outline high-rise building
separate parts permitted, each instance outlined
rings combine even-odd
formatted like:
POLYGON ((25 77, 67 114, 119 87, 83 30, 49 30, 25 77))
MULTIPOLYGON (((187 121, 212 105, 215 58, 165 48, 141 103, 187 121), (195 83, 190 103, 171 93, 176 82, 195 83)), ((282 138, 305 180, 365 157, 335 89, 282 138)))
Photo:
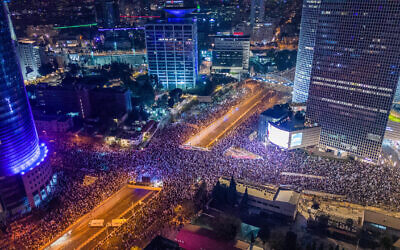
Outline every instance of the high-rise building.
POLYGON ((25 80, 32 80, 36 78, 40 75, 39 73, 39 69, 41 65, 40 51, 40 47, 36 45, 34 41, 24 39, 26 40, 22 40, 18 41, 18 56, 19 56, 22 73, 25 80))
POLYGON ((167 13, 176 17, 171 17, 154 21, 145 25, 146 42, 149 71, 149 75, 157 75, 160 82, 165 89, 172 89, 176 88, 187 89, 195 87, 198 70, 197 28, 196 19, 184 17, 193 11, 192 9, 166 9, 167 13))
POLYGON ((265 0, 252 0, 251 4, 250 19, 250 23, 252 27, 257 23, 261 23, 264 21, 265 11, 265 0))
POLYGON ((310 82, 310 78, 313 59, 315 42, 316 36, 316 32, 318 24, 319 10, 321 4, 321 0, 304 0, 303 2, 300 31, 299 42, 298 46, 297 59, 295 77, 293 91, 293 102, 298 103, 304 103, 307 101, 310 82))
POLYGON ((12 39, 6 3, 3 0, 0 4, 0 213, 13 214, 17 214, 28 211, 33 207, 39 204, 41 200, 45 198, 51 190, 52 180, 51 166, 47 162, 42 162, 47 154, 47 149, 44 144, 40 144, 32 117, 15 48, 16 41, 12 39))
POLYGON ((212 57, 212 68, 214 71, 240 74, 248 71, 249 67, 250 41, 250 36, 232 35, 234 36, 216 36, 214 40, 214 45, 212 57))
POLYGON ((118 4, 116 0, 96 0, 96 10, 97 22, 104 28, 113 28, 117 25, 119 24, 119 9, 118 4))
POLYGON ((311 120, 321 125, 322 129, 320 145, 324 147, 353 155, 360 159, 371 161, 378 160, 390 110, 393 102, 400 73, 400 40, 397 36, 400 32, 400 1, 386 1, 374 0, 362 1, 356 0, 338 1, 322 0, 320 6, 313 58, 309 92, 307 104, 307 114, 311 120))

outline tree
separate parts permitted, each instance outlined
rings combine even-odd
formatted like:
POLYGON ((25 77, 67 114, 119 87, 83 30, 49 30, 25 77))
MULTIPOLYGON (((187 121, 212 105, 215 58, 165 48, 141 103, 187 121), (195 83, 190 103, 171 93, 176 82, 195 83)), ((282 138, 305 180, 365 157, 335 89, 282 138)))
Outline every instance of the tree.
POLYGON ((78 64, 72 63, 70 63, 69 65, 68 63, 69 73, 73 76, 77 75, 81 68, 78 64))
POLYGON ((239 205, 240 211, 241 212, 246 213, 247 215, 248 205, 248 190, 246 186, 245 192, 243 196, 239 205))
POLYGON ((200 186, 195 195, 194 199, 197 207, 200 208, 201 208, 206 201, 207 199, 207 190, 206 183, 203 181, 200 186))
POLYGON ((391 249, 391 248, 393 244, 391 237, 390 237, 387 235, 386 235, 382 237, 380 241, 381 245, 383 248, 388 250, 391 249))
POLYGON ((279 250, 283 250, 287 249, 285 247, 286 241, 285 237, 282 233, 278 232, 274 232, 271 236, 271 239, 269 241, 270 246, 272 249, 279 250))
POLYGON ((49 74, 53 72, 52 64, 50 63, 46 63, 48 64, 43 64, 39 67, 38 71, 40 75, 44 76, 49 74))
POLYGON ((255 240, 254 233, 252 232, 251 233, 250 244, 250 248, 251 250, 253 246, 255 242, 255 240))
POLYGON ((312 208, 316 210, 318 210, 320 207, 319 203, 318 203, 315 201, 313 201, 313 203, 312 208))
POLYGON ((174 98, 169 98, 168 101, 168 107, 172 108, 173 107, 175 103, 173 99, 174 98))
POLYGON ((170 96, 170 97, 174 99, 174 102, 179 102, 181 97, 183 94, 183 93, 182 89, 178 88, 174 88, 176 89, 171 90, 169 94, 170 96))
POLYGON ((312 250, 317 250, 316 243, 315 239, 312 244, 312 250))
POLYGON ((285 249, 289 250, 292 249, 296 249, 297 235, 297 234, 291 231, 288 231, 285 238, 285 249))
POLYGON ((257 236, 259 237, 264 244, 269 240, 270 234, 270 229, 266 226, 262 226, 264 227, 261 227, 259 231, 257 236))
POLYGON ((195 206, 194 202, 189 200, 185 200, 182 204, 182 216, 185 218, 189 219, 194 216, 197 211, 195 206))
POLYGON ((228 193, 228 201, 233 207, 236 203, 237 199, 237 195, 236 184, 234 179, 232 175, 230 182, 228 193))
POLYGON ((346 219, 346 225, 350 228, 348 229, 352 229, 354 222, 351 218, 347 218, 349 219, 346 219))
POLYGON ((221 239, 231 241, 229 240, 234 240, 236 236, 240 229, 241 222, 238 218, 228 215, 226 215, 222 214, 218 216, 212 221, 211 226, 217 237, 221 239))
POLYGON ((223 187, 221 185, 219 181, 217 181, 217 182, 213 189, 212 194, 213 199, 215 200, 216 204, 220 204, 220 205, 225 203, 226 201, 226 194, 225 196, 226 189, 223 187))
POLYGON ((325 215, 322 215, 318 217, 318 225, 321 230, 325 230, 328 226, 329 220, 329 216, 325 215))

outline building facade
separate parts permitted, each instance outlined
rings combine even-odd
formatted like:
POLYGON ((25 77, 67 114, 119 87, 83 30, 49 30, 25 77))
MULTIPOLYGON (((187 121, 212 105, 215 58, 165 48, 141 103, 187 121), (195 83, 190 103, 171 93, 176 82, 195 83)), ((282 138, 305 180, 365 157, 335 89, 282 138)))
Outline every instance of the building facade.
POLYGON ((307 108, 307 115, 313 121, 321 125, 322 129, 320 146, 345 152, 367 161, 378 161, 389 115, 399 79, 400 55, 400 40, 397 36, 400 32, 400 17, 399 13, 400 1, 383 1, 373 0, 367 1, 349 0, 345 2, 331 1, 321 1, 314 51, 307 108))
MULTIPOLYGON (((195 87, 198 70, 197 32, 197 27, 196 20, 191 18, 176 17, 174 18, 168 18, 156 21, 145 25, 145 29, 147 53, 148 62, 150 75, 157 75, 160 82, 166 90, 175 88, 188 89, 195 87)), ((178 13, 177 15, 183 15, 178 13)))
POLYGON ((28 211, 46 197, 51 185, 51 167, 46 162, 42 163, 47 154, 47 149, 44 144, 40 144, 37 134, 27 96, 16 52, 16 41, 12 39, 8 14, 7 4, 3 0, 0 4, 0 213, 4 213, 8 215, 18 214, 28 211), (25 180, 28 175, 34 179, 25 180), (47 173, 43 177, 42 173, 47 173))
POLYGON ((318 24, 319 10, 321 4, 321 0, 304 0, 303 2, 301 22, 297 57, 295 77, 293 91, 293 102, 298 103, 304 103, 307 101, 309 89, 310 81, 311 70, 313 61, 314 50, 315 44, 316 32, 318 24))
POLYGON ((222 71, 235 72, 240 73, 247 72, 249 68, 250 40, 250 36, 217 36, 214 40, 214 47, 212 55, 212 67, 213 71, 222 71))
POLYGON ((257 23, 261 23, 264 21, 265 11, 265 0, 252 0, 251 4, 250 17, 250 22, 251 26, 255 26, 253 25, 257 23))
POLYGON ((96 19, 97 21, 100 25, 101 26, 105 28, 113 28, 117 25, 119 24, 119 10, 118 3, 114 0, 96 0, 95 6, 96 10, 96 19))
MULTIPOLYGON (((236 188, 238 195, 238 201, 240 202, 247 189, 248 197, 248 204, 251 210, 256 210, 253 212, 260 212, 277 215, 292 220, 296 218, 299 201, 301 197, 301 193, 291 190, 280 188, 273 188, 270 186, 258 185, 246 182, 242 180, 235 180, 236 184, 236 188)), ((224 177, 220 177, 219 180, 220 184, 228 188, 230 184, 230 178, 224 177)))
POLYGON ((19 41, 18 42, 18 54, 19 56, 22 73, 25 80, 31 80, 36 79, 39 75, 40 77, 39 70, 41 64, 40 51, 40 47, 36 45, 34 41, 30 40, 21 40, 19 41))

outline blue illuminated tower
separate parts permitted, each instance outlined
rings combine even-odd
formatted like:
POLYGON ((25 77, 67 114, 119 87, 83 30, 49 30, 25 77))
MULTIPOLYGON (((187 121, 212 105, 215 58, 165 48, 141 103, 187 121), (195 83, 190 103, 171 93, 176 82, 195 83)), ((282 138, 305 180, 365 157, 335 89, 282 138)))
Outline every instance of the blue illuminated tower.
POLYGON ((41 164, 47 153, 47 149, 44 144, 40 145, 27 97, 19 63, 16 54, 15 45, 16 41, 13 38, 13 34, 8 11, 6 4, 2 1, 0 4, 0 203, 0 213, 6 211, 12 214, 23 212, 38 204, 47 195, 50 183, 51 173, 51 167, 45 163, 41 164), (40 175, 40 180, 36 180, 36 175, 40 175))

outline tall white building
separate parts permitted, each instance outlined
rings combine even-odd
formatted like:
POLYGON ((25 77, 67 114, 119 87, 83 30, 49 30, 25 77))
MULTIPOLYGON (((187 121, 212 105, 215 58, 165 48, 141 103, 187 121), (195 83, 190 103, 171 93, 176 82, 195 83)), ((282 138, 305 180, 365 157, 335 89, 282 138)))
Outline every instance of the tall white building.
POLYGON ((310 83, 311 74, 314 52, 318 22, 320 12, 321 0, 304 0, 303 2, 301 23, 298 49, 293 94, 293 102, 298 103, 303 103, 307 102, 310 83))
POLYGON ((252 26, 257 23, 261 23, 264 21, 265 11, 265 0, 252 0, 251 4, 250 21, 251 26, 252 26))
POLYGON ((24 78, 24 80, 32 80, 36 78, 40 75, 39 73, 39 69, 41 65, 40 53, 40 49, 39 46, 36 46, 34 41, 24 39, 26 40, 19 40, 18 43, 18 53, 20 61, 22 73, 24 78))
POLYGON ((176 88, 187 89, 195 87, 198 70, 197 28, 196 19, 183 17, 192 11, 185 9, 170 9, 166 12, 177 17, 168 18, 154 21, 145 25, 146 42, 149 71, 149 75, 157 75, 159 81, 165 89, 172 89, 176 88))

